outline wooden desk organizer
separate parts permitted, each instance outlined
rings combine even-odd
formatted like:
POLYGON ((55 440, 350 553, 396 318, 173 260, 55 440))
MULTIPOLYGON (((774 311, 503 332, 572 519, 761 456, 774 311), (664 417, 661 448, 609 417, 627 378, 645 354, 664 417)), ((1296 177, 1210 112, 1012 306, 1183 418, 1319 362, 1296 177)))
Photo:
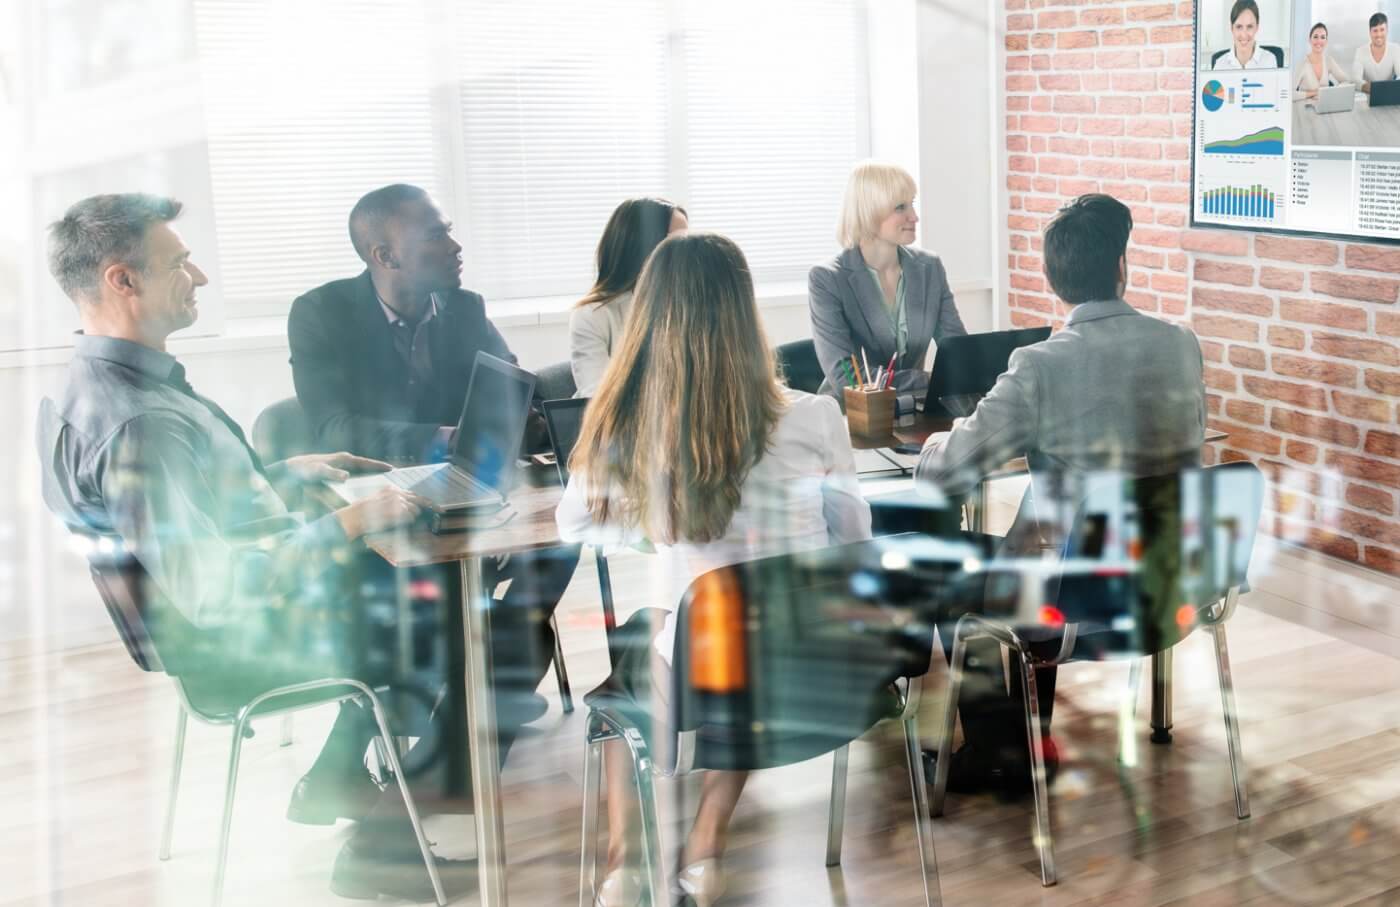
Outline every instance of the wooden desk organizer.
POLYGON ((893 430, 896 401, 896 393, 894 389, 868 390, 846 387, 843 392, 849 429, 853 433, 868 436, 881 436, 891 434, 893 430))

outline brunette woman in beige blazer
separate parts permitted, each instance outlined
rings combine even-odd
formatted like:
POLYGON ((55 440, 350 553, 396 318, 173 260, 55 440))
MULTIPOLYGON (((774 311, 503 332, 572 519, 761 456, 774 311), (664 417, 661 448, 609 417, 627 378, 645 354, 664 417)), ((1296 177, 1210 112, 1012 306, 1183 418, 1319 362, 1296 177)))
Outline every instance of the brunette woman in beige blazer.
POLYGON ((1319 22, 1313 26, 1309 34, 1310 53, 1306 55, 1295 74, 1293 82, 1294 91, 1304 98, 1311 99, 1316 97, 1320 88, 1340 85, 1352 81, 1346 71, 1326 51, 1328 40, 1328 30, 1325 24, 1319 22))
POLYGON ((913 206, 916 189, 913 178, 899 166, 865 161, 854 168, 849 179, 837 237, 844 249, 833 261, 814 267, 809 273, 809 306, 816 355, 826 377, 820 392, 836 394, 846 382, 840 363, 854 355, 874 369, 895 360, 893 386, 901 394, 923 395, 929 377, 924 365, 929 342, 966 334, 939 257, 912 246, 918 217, 913 206))

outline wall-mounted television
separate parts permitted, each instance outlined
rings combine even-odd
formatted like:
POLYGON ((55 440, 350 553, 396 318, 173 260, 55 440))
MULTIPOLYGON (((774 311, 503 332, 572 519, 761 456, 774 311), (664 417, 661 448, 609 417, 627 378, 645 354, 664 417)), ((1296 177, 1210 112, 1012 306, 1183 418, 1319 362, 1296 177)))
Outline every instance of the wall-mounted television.
POLYGON ((1287 232, 1400 243, 1400 0, 1195 0, 1195 72, 1192 159, 1192 225, 1287 232))

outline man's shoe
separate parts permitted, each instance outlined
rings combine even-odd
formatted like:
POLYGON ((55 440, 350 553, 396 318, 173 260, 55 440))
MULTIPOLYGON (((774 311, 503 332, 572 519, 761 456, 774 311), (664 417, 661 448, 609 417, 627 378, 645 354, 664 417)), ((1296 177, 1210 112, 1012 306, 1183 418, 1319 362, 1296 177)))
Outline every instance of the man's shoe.
POLYGON ((327 772, 309 772, 301 778, 293 790, 286 813, 287 819, 298 824, 313 825, 332 825, 340 818, 358 821, 368 814, 383 791, 365 769, 360 771, 349 775, 327 772))
MULTIPOLYGON (((967 744, 951 754, 947 787, 948 792, 963 794, 980 793, 995 786, 995 766, 979 751, 967 744)), ((924 750, 923 756, 925 778, 928 785, 932 786, 935 782, 937 758, 937 750, 924 750)))
MULTIPOLYGON (((360 853, 353 841, 345 843, 337 857, 330 881, 330 891, 338 897, 371 901, 382 895, 417 902, 435 902, 435 892, 420 853, 416 851, 387 856, 376 851, 372 854, 360 853)), ((477 883, 476 860, 450 860, 435 856, 434 860, 447 900, 458 898, 473 890, 477 883)))

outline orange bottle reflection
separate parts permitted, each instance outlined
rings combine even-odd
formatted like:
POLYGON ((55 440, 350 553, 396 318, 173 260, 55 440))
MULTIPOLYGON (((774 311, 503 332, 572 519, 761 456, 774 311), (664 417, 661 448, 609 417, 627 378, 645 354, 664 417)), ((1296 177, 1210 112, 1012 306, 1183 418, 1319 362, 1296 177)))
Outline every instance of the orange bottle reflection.
POLYGON ((723 569, 709 572, 696 580, 689 612, 690 671, 692 688, 715 693, 731 693, 744 689, 748 684, 744 606, 742 589, 734 572, 723 569))

